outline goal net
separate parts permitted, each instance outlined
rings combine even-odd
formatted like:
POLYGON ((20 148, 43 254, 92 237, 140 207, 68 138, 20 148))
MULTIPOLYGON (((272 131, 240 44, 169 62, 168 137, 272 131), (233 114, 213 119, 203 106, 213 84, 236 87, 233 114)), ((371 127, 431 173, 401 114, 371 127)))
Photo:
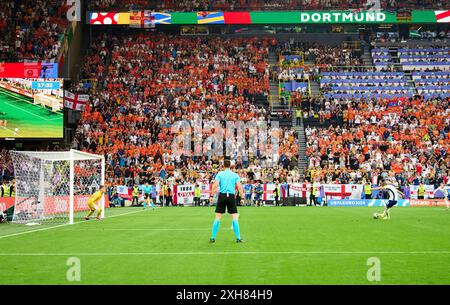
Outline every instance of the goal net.
POLYGON ((37 93, 39 94, 34 94, 34 96, 33 101, 35 105, 39 105, 50 108, 53 112, 57 112, 62 110, 62 104, 63 106, 62 98, 58 98, 47 95, 43 93, 37 93))
MULTIPOLYGON (((77 219, 84 217, 89 209, 87 205, 88 198, 104 184, 105 166, 104 157, 75 150, 64 152, 40 152, 14 151, 10 152, 14 165, 15 185, 16 195, 13 222, 20 223, 28 223, 32 222, 43 223, 73 223, 77 219)), ((98 205, 103 208, 102 217, 104 216, 104 197, 98 205)))

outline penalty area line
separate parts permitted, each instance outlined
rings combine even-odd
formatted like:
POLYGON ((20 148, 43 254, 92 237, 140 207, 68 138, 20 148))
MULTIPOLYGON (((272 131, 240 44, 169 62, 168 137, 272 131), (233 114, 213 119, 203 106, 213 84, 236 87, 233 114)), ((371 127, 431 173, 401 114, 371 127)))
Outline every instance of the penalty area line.
MULTIPOLYGON (((29 233, 45 231, 57 228, 65 227, 66 226, 70 226, 70 224, 68 223, 64 223, 66 224, 63 224, 47 227, 34 230, 25 231, 11 234, 0 236, 0 239, 28 234, 29 233)), ((108 219, 127 215, 136 213, 144 211, 145 210, 141 210, 137 211, 134 211, 116 215, 113 215, 103 219, 100 221, 104 221, 108 219)), ((74 222, 74 224, 72 225, 83 223, 89 223, 94 221, 95 220, 91 221, 84 221, 74 222)))
POLYGON ((320 251, 285 251, 287 252, 279 251, 244 251, 242 252, 232 251, 226 252, 132 252, 128 253, 124 252, 112 253, 42 253, 0 253, 0 256, 148 256, 171 255, 248 255, 270 255, 279 254, 310 255, 324 254, 333 255, 357 255, 390 254, 402 254, 406 255, 413 254, 417 254, 421 255, 426 254, 440 254, 449 255, 450 251, 336 251, 332 252, 320 251))
POLYGON ((80 229, 75 229, 78 231, 88 231, 95 230, 96 232, 103 231, 210 231, 210 229, 208 228, 94 228, 82 228, 80 229))

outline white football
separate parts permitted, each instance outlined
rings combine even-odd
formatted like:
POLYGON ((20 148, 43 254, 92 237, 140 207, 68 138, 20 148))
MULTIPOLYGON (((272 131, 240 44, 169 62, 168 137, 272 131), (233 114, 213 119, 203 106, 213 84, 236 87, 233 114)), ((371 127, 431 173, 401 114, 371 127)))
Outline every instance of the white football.
POLYGON ((379 215, 378 213, 374 213, 373 215, 374 219, 378 219, 379 215))

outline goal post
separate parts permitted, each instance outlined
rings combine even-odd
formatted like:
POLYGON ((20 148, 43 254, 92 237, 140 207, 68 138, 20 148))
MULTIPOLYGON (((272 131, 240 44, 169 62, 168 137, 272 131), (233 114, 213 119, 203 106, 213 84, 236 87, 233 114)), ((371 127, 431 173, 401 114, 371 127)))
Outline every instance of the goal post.
MULTIPOLYGON (((36 222, 41 223, 66 223, 73 224, 76 219, 80 219, 85 216, 88 210, 87 201, 90 196, 99 189, 100 185, 105 185, 105 160, 103 156, 74 150, 61 152, 46 152, 12 151, 10 153, 13 161, 16 193, 13 222, 20 223, 36 222)), ((103 209, 101 217, 104 217, 105 199, 104 195, 99 204, 103 209)))

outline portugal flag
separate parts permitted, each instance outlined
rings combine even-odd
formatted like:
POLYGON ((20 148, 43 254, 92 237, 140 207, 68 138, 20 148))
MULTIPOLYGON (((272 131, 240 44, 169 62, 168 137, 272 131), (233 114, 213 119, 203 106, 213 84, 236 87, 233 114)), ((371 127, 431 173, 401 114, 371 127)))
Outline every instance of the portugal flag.
POLYGON ((74 94, 70 92, 65 90, 64 93, 64 107, 74 110, 81 111, 83 111, 86 105, 89 100, 89 95, 84 95, 74 94))

